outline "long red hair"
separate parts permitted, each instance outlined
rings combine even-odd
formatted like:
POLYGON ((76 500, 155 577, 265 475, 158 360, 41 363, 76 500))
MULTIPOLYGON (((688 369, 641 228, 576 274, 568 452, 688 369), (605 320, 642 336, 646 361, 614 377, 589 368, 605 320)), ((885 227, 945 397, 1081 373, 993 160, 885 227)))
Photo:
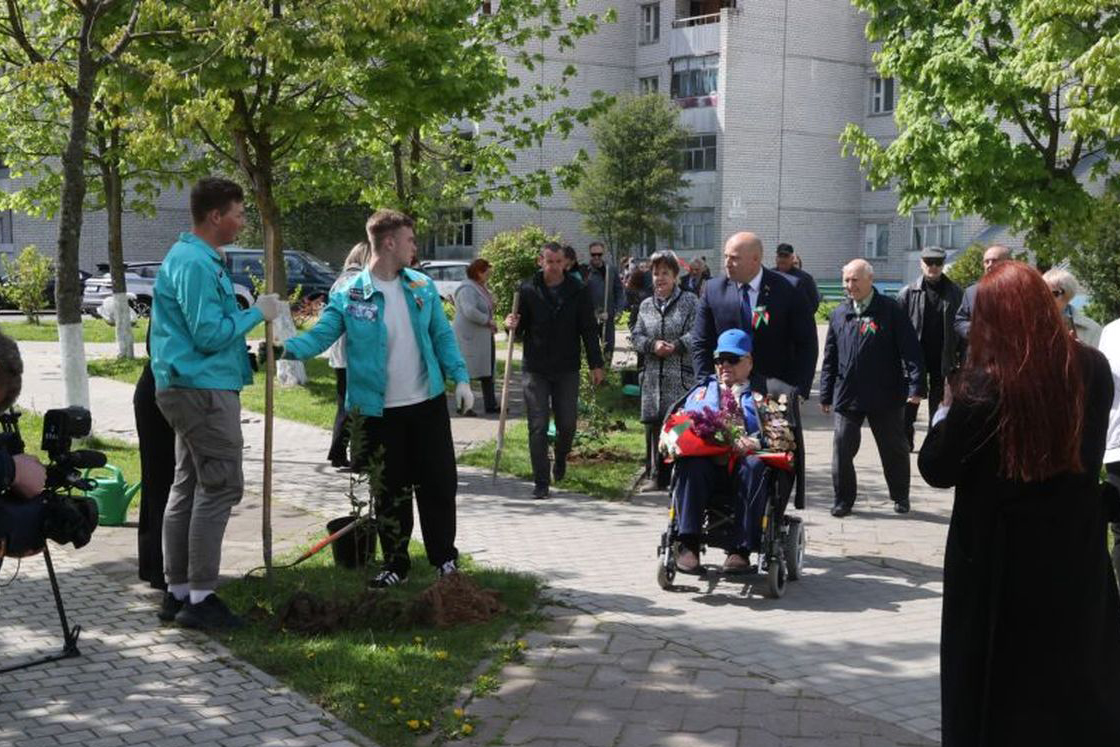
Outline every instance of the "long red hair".
POLYGON ((1080 455, 1085 391, 1077 342, 1071 337, 1049 289, 1039 272, 1026 264, 1011 260, 1001 262, 979 282, 970 329, 968 358, 962 377, 962 398, 989 398, 993 391, 998 399, 998 428, 1002 477, 1023 481, 1040 481, 1064 472, 1079 472, 1083 468, 1080 455))

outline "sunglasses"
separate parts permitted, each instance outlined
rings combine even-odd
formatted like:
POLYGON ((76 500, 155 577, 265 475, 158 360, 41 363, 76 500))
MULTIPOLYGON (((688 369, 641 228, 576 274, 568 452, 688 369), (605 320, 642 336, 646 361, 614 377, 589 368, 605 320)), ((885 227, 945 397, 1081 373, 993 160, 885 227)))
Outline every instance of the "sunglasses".
POLYGON ((944 265, 944 260, 940 259, 923 259, 922 262, 928 266, 940 266, 944 265))
POLYGON ((602 257, 603 255, 603 253, 592 253, 589 255, 593 258, 598 257, 602 257))
POLYGON ((1053 297, 1057 298, 1061 297, 1064 293, 1065 292, 1061 289, 1053 289, 1051 290, 1053 297))
POLYGON ((715 361, 717 365, 729 365, 733 366, 739 364, 743 357, 734 355, 724 354, 717 357, 715 361))

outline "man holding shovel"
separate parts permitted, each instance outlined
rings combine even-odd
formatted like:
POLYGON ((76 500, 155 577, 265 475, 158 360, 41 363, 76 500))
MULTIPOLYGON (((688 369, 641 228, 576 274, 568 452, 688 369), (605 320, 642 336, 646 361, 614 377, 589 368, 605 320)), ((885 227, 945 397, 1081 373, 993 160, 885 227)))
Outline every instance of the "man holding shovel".
POLYGON ((550 416, 554 417, 556 425, 555 461, 551 466, 551 479, 559 483, 565 475, 567 458, 575 433, 579 387, 580 343, 582 339, 594 386, 601 384, 604 374, 596 321, 587 286, 565 275, 563 247, 554 242, 546 242, 540 251, 538 272, 519 289, 519 313, 506 316, 505 327, 515 336, 523 339, 523 394, 528 422, 530 455, 534 476, 533 499, 544 499, 549 496, 550 474, 547 433, 550 416))
POLYGON ((611 365, 615 343, 615 317, 625 306, 625 298, 620 276, 616 269, 611 267, 605 256, 605 246, 596 240, 589 245, 590 264, 585 268, 584 275, 601 334, 603 358, 607 366, 611 365))

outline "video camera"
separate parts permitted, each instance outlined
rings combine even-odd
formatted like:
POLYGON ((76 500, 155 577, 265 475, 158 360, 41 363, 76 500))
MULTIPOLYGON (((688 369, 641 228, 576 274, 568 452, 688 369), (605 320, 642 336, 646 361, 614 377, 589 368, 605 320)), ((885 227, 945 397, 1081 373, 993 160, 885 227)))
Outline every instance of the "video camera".
MULTIPOLYGON (((91 419, 89 411, 79 406, 50 410, 44 415, 41 448, 49 456, 44 492, 36 498, 26 499, 0 495, 0 538, 6 539, 6 553, 16 555, 40 549, 46 537, 60 544, 72 542, 77 549, 88 543, 97 523, 97 505, 87 497, 73 495, 73 490, 86 491, 96 487, 95 481, 82 477, 82 470, 104 466, 107 458, 103 452, 82 449, 72 450, 73 439, 88 436, 91 431, 91 419)), ((0 414, 0 447, 12 456, 24 453, 25 445, 19 430, 20 413, 13 409, 0 414)))

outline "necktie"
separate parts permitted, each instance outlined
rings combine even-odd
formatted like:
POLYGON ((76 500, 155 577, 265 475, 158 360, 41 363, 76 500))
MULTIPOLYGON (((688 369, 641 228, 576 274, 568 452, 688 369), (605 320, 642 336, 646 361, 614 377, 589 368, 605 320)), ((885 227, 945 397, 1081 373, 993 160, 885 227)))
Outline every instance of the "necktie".
POLYGON ((752 308, 749 291, 749 285, 743 285, 741 289, 742 298, 741 302, 743 321, 743 330, 751 331, 752 312, 752 308))

